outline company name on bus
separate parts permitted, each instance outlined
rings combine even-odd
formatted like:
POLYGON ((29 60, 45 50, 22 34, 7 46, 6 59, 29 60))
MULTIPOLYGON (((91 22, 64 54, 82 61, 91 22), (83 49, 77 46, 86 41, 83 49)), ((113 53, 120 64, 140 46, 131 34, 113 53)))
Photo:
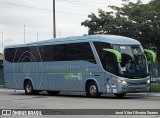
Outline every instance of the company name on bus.
POLYGON ((60 69, 58 70, 63 69, 79 69, 80 67, 80 65, 49 65, 48 64, 47 69, 53 69, 55 70, 60 69))

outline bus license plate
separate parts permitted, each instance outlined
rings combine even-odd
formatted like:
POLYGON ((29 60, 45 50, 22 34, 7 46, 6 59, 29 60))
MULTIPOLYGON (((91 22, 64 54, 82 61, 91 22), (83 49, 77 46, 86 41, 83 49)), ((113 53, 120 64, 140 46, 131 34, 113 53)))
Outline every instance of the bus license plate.
POLYGON ((141 89, 140 88, 136 88, 136 91, 140 91, 141 89))

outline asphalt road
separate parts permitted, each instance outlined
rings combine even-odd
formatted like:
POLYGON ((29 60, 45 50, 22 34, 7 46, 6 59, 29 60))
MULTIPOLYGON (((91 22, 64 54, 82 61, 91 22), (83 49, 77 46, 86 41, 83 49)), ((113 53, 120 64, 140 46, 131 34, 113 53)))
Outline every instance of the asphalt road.
MULTIPOLYGON (((74 94, 68 93, 63 93, 57 96, 51 96, 44 92, 39 94, 40 95, 25 95, 23 90, 14 91, 16 90, 2 89, 0 89, 0 109, 160 109, 160 94, 154 93, 133 94, 129 94, 127 95, 122 99, 118 99, 113 96, 115 95, 103 95, 102 97, 98 98, 89 98, 85 97, 83 94, 71 93, 74 94)), ((75 116, 65 115, 65 116, 58 115, 56 116, 38 116, 36 117, 38 118, 45 117, 43 118, 49 117, 53 117, 60 118, 65 117, 70 118, 74 118, 76 117, 75 116)), ((113 117, 118 118, 116 117, 121 117, 123 116, 104 116, 106 115, 96 116, 95 115, 91 117, 95 117, 108 118, 113 117)), ((136 116, 137 117, 144 117, 142 118, 152 117, 156 118, 160 116, 156 115, 148 116, 150 115, 145 116, 143 115, 139 116, 140 115, 136 116)), ((76 116, 77 117, 82 118, 90 118, 90 114, 86 116, 82 115, 80 116, 76 116)), ((130 116, 127 115, 122 118, 134 117, 132 118, 136 117, 132 115, 130 116)), ((10 116, 0 116, 0 118, 7 117, 7 118, 10 116)), ((19 117, 23 117, 21 116, 16 116, 16 118, 19 117)), ((30 116, 24 116, 27 117, 32 117, 30 116)), ((33 116, 32 116, 33 118, 37 116, 33 116)))

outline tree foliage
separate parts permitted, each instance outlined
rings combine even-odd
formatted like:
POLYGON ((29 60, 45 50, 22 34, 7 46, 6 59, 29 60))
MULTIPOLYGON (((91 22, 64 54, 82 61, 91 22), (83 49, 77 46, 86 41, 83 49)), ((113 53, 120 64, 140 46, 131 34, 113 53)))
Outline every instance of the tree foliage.
POLYGON ((109 34, 125 36, 133 38, 138 40, 143 44, 146 46, 150 45, 152 47, 156 47, 157 52, 158 53, 160 58, 160 11, 160 0, 153 0, 146 4, 144 4, 139 0, 135 3, 131 2, 128 0, 123 0, 124 2, 123 6, 122 7, 114 6, 109 6, 112 10, 112 12, 108 12, 104 11, 101 9, 98 10, 98 16, 95 15, 95 13, 90 13, 92 14, 88 15, 88 19, 81 23, 81 25, 82 25, 89 28, 88 34, 109 34))

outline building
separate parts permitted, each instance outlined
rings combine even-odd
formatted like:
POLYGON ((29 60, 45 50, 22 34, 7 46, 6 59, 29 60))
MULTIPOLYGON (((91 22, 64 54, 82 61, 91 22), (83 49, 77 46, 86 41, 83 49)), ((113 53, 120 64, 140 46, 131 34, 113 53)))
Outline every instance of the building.
POLYGON ((2 84, 3 85, 4 84, 3 75, 3 56, 0 52, 0 88, 2 84))

